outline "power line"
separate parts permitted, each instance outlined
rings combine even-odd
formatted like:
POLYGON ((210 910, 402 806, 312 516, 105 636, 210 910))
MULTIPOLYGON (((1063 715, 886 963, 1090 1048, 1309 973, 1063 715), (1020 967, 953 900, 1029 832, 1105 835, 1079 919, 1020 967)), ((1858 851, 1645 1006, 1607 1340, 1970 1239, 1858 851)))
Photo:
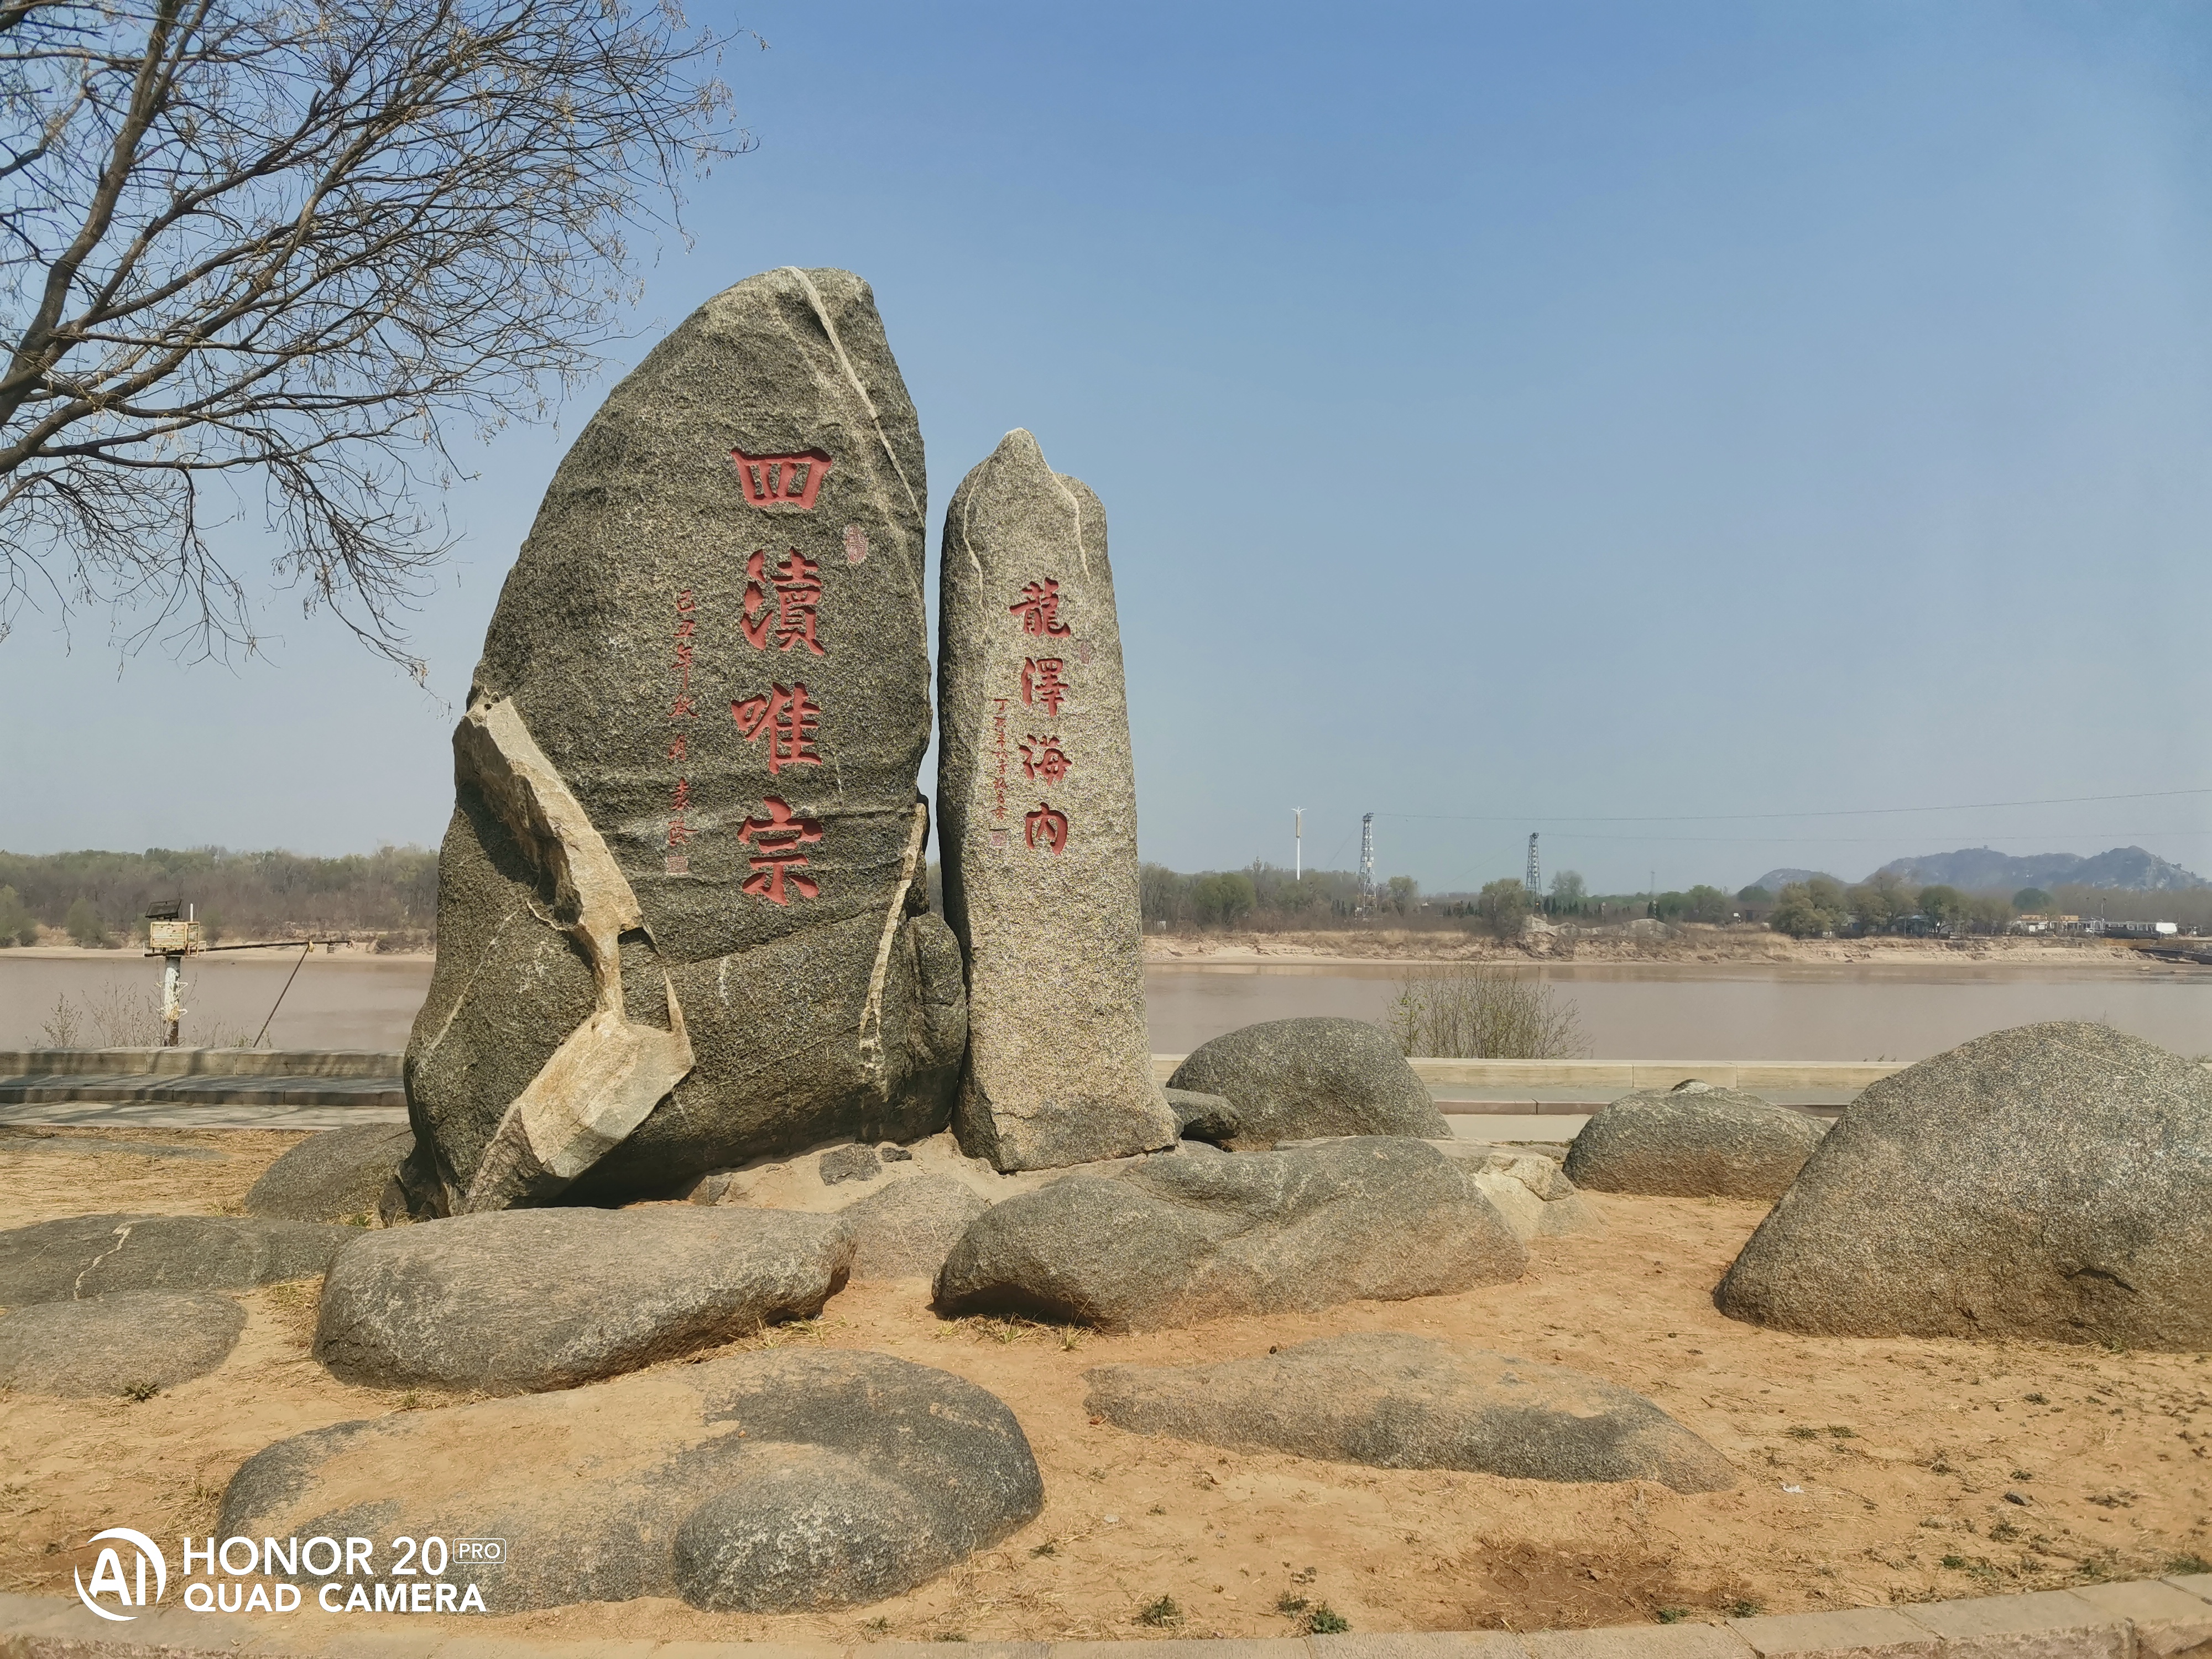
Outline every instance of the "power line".
POLYGON ((1545 823, 1676 823, 1765 820, 1907 814, 2004 809, 2054 805, 2166 799, 2212 795, 2212 787, 2175 790, 1923 806, 1820 810, 1791 812, 1717 813, 1688 815, 1563 815, 1522 812, 1506 814, 1474 815, 1377 812, 1376 817, 1430 821, 1465 822, 1536 822, 1545 823))

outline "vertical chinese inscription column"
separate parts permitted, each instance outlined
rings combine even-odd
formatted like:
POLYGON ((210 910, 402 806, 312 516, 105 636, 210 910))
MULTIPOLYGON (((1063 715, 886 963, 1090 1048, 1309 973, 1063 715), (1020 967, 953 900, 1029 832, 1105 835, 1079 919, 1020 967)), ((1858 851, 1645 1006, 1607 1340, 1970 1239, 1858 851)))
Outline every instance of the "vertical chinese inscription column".
POLYGON ((943 546, 939 678, 941 854, 948 919, 966 949, 969 971, 969 1049, 955 1122, 964 1148, 1006 1170, 1054 1167, 1158 1148, 1174 1142, 1176 1124, 1152 1076, 1146 1018, 1133 773, 1103 507, 1082 482, 1052 471, 1030 434, 1017 429, 965 480, 949 507, 943 546))

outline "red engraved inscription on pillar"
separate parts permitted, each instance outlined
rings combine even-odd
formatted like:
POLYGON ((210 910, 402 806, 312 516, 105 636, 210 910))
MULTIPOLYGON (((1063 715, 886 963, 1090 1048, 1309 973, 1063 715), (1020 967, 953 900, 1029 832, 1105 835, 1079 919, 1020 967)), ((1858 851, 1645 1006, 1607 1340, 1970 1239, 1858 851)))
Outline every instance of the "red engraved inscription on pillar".
POLYGON ((1065 813, 1051 807, 1047 802, 1040 800, 1038 809, 1024 816, 1025 836, 1029 847, 1043 848, 1056 856, 1063 851, 1069 839, 1069 820, 1065 813))
POLYGON ((816 635, 816 617, 822 589, 818 564, 792 549, 780 564, 770 568, 765 550, 757 550, 748 558, 740 626, 744 636, 756 648, 767 649, 771 642, 785 652, 799 644, 815 655, 827 655, 816 635))
POLYGON ((1039 737, 1030 733, 1021 741, 1024 775, 1031 779, 1043 778, 1048 784, 1055 784, 1072 769, 1072 763, 1057 736, 1039 737))
POLYGON ((811 879, 795 872, 808 863, 799 848, 823 840, 820 821, 795 814, 781 799, 769 797, 763 801, 764 817, 745 819, 737 838, 740 844, 750 843, 757 851, 750 861, 755 873, 741 883, 741 890, 782 907, 789 903, 788 891, 806 898, 818 897, 818 884, 811 879))
POLYGON ((1058 620, 1059 584, 1054 579, 1027 583, 1016 603, 1008 607, 1010 613, 1020 618, 1024 632, 1038 636, 1066 636, 1071 632, 1069 627, 1058 620))
POLYGON ((1070 690, 1063 678, 1064 659, 1057 658, 1025 659, 1020 678, 1022 699, 1025 704, 1041 704, 1048 714, 1056 717, 1070 690))
POLYGON ((823 480, 834 465, 830 456, 818 450, 788 454, 751 456, 734 448, 731 453, 747 502, 757 507, 811 511, 823 480))
POLYGON ((742 734, 749 743, 766 735, 769 766, 773 777, 787 764, 822 764, 814 740, 821 708, 811 702, 804 683, 787 687, 774 684, 769 694, 732 703, 732 714, 742 734))

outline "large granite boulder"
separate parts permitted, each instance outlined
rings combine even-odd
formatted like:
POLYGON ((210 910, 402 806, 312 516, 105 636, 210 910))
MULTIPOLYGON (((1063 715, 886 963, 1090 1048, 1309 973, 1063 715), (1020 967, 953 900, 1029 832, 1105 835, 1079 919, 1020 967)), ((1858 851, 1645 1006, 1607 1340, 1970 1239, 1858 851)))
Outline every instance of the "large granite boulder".
POLYGON ((1105 1172, 1077 1171, 1041 1189, 1000 1201, 967 1229, 937 1276, 936 1303, 943 1313, 1010 1313, 1086 1323, 1113 1333, 1181 1325, 1233 1315, 1315 1310, 1356 1298, 1398 1299, 1450 1293, 1519 1276, 1527 1252, 1492 1204, 1436 1149, 1420 1141, 1357 1137, 1310 1148, 1250 1154, 1187 1153, 1146 1158, 1105 1172))
POLYGON ((969 963, 969 1048, 955 1121, 964 1149, 1006 1170, 1056 1167, 1164 1148, 1176 1139, 1176 1122, 1152 1073, 1146 1023, 1133 769, 1104 508, 1081 481, 1051 471, 1030 434, 1016 429, 963 482, 949 506, 942 543, 939 803, 945 904, 969 963))
POLYGON ((2100 1024, 2053 1023, 1998 1031, 1893 1074, 1865 1090, 1819 1146, 1731 1266, 1716 1293, 1720 1310, 1735 1318, 1809 1334, 2050 1340, 2201 1352, 2212 1344, 2212 1071, 2100 1024))
POLYGON ((1427 1091, 1388 1033, 1368 1022, 1332 1018, 1298 1018, 1249 1025, 1211 1040, 1183 1060, 1170 1080, 1170 1089, 1220 1097, 1230 1103, 1229 1114, 1197 1113, 1184 1124, 1184 1134, 1242 1148, 1263 1148, 1277 1142, 1327 1136, 1378 1135, 1440 1139, 1452 1133, 1427 1091))
POLYGON ((149 1394, 204 1375, 218 1367, 231 1352, 245 1324, 245 1311, 234 1299, 219 1294, 142 1291, 31 1304, 0 1316, 0 1386, 41 1395, 87 1397, 149 1394))
POLYGON ((1167 1367, 1116 1365, 1088 1370, 1086 1411, 1122 1428, 1240 1449, 1263 1449, 1389 1468, 1445 1468, 1547 1481, 1654 1480, 1686 1493, 1724 1490, 1735 1485, 1735 1472, 1717 1450, 1644 1396, 1584 1374, 1492 1352, 1464 1352, 1432 1339, 1392 1333, 1365 1333, 1313 1340, 1262 1356, 1218 1364, 1167 1367))
POLYGON ((408 1126, 380 1123, 337 1128, 310 1136, 280 1156, 247 1192, 244 1207, 252 1214, 301 1220, 342 1221, 378 1214, 386 1188, 415 1146, 414 1131, 408 1126))
POLYGON ((847 271, 785 269, 748 279, 701 307, 615 388, 562 461, 500 598, 455 742, 456 809, 441 854, 436 973, 409 1042, 404 1078, 420 1149, 404 1177, 418 1208, 444 1214, 541 1202, 556 1194, 600 1202, 670 1193, 704 1170, 837 1136, 909 1139, 946 1122, 966 1033, 958 944, 927 908, 922 860, 928 813, 915 787, 931 722, 924 595, 925 483, 920 431, 866 285, 847 271))
POLYGON ((321 1296, 314 1354, 341 1379, 383 1388, 422 1384, 506 1393, 571 1387, 750 1334, 773 1321, 812 1316, 848 1279, 853 1248, 836 1217, 770 1211, 666 1205, 613 1212, 568 1207, 476 1213, 362 1237, 333 1261, 321 1296))
POLYGON ((1747 1093, 1691 1081, 1668 1090, 1640 1090, 1617 1099, 1593 1115, 1569 1147, 1564 1172, 1579 1188, 1650 1196, 1729 1198, 1771 1201, 1784 1193, 1828 1129, 1828 1123, 1747 1093))
POLYGON ((949 1174, 931 1172, 896 1180, 836 1213, 853 1246, 852 1277, 855 1280, 934 1277, 952 1249, 971 1224, 991 1206, 968 1185, 949 1174))
POLYGON ((507 1564, 478 1577, 456 1563, 446 1582, 476 1586, 482 1606, 494 1613, 646 1596, 678 1597, 707 1610, 775 1613, 851 1607, 905 1591, 1017 1530, 1042 1510, 1042 1481, 1020 1425, 995 1396, 950 1374, 875 1352, 785 1351, 740 1354, 575 1390, 392 1415, 313 1431, 271 1445, 248 1460, 228 1484, 220 1515, 222 1536, 497 1537, 507 1540, 507 1564))
POLYGON ((143 1291, 238 1290, 321 1273, 342 1246, 362 1235, 352 1228, 253 1218, 108 1213, 59 1218, 0 1232, 0 1308, 143 1291))

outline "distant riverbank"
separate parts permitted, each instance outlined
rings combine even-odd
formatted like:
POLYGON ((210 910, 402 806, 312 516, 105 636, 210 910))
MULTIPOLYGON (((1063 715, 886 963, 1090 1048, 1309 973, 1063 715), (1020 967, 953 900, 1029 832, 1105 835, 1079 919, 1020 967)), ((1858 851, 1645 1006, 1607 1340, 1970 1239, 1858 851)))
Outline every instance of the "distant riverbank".
MULTIPOLYGON (((2106 947, 1967 955, 1938 951, 1868 952, 1867 960, 1537 962, 1515 952, 1516 969, 1542 979, 1577 1009, 1589 1057, 1664 1060, 1916 1060, 1990 1030, 2048 1018, 2099 1019, 2184 1054, 2212 1053, 2212 969, 2177 968, 2106 947)), ((190 962, 184 1041, 250 1038, 269 1018, 269 1042, 280 1048, 403 1048, 434 966, 429 956, 316 951, 303 963, 296 951, 225 953, 190 962)), ((1277 952, 1271 939, 1266 955, 1245 945, 1174 957, 1155 951, 1147 975, 1152 1048, 1181 1054, 1222 1031, 1263 1020, 1313 1014, 1383 1020, 1406 961, 1277 952)), ((40 1046, 60 998, 81 1012, 80 1044, 100 1041, 89 1014, 150 1020, 159 996, 160 963, 133 953, 44 947, 0 952, 0 1048, 40 1046)))

